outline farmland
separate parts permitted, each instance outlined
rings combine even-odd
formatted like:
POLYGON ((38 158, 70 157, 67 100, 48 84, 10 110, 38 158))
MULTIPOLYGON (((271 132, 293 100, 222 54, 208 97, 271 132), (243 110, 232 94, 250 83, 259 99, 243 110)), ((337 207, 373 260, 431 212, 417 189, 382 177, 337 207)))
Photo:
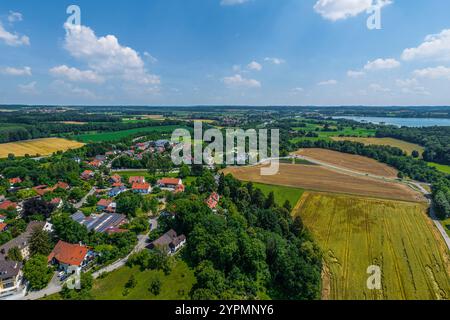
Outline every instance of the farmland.
POLYGON ((120 140, 129 136, 137 134, 158 133, 171 133, 175 130, 179 128, 179 126, 171 125, 166 126, 156 126, 140 128, 111 132, 97 132, 78 135, 73 138, 86 143, 91 142, 108 142, 120 140))
POLYGON ((429 162, 428 164, 431 166, 444 173, 450 174, 450 167, 449 165, 445 165, 429 162))
POLYGON ((131 268, 127 267, 123 267, 107 275, 105 278, 97 279, 94 283, 92 291, 92 295, 95 300, 184 300, 189 299, 189 293, 196 280, 192 270, 188 267, 186 263, 182 261, 177 261, 173 267, 171 274, 167 276, 161 271, 154 271, 152 270, 142 271, 137 267, 131 268), (150 284, 153 279, 160 279, 162 283, 161 292, 157 297, 149 291, 150 284), (124 291, 125 285, 132 275, 136 278, 137 284, 135 288, 131 289, 128 295, 123 295, 124 291))
POLYGON ((298 202, 304 191, 303 189, 288 187, 262 184, 258 183, 254 183, 253 186, 259 189, 267 196, 270 192, 274 192, 276 202, 279 206, 283 206, 286 201, 289 201, 293 207, 298 202))
POLYGON ((373 199, 342 195, 334 195, 306 192, 294 211, 294 216, 299 213, 324 252, 326 265, 324 276, 323 299, 355 299, 359 300, 372 299, 450 299, 450 282, 448 252, 440 236, 426 215, 426 206, 422 204, 373 199), (371 264, 381 267, 382 277, 382 290, 369 290, 366 284, 369 276, 366 271, 371 264))
POLYGON ((316 160, 345 169, 389 178, 396 178, 398 173, 397 170, 389 166, 368 158, 356 155, 352 155, 334 151, 322 149, 302 149, 294 153, 297 155, 305 156, 305 157, 316 160))
POLYGON ((396 139, 392 138, 375 138, 353 137, 333 137, 332 140, 337 141, 350 141, 362 143, 366 145, 379 145, 395 147, 399 148, 405 152, 409 155, 411 155, 413 151, 418 151, 422 155, 425 150, 425 148, 417 144, 411 143, 396 139))
POLYGON ((0 158, 6 158, 9 154, 13 154, 19 157, 28 154, 32 156, 39 155, 43 156, 50 155, 55 152, 60 151, 66 151, 70 149, 74 149, 82 147, 84 144, 79 142, 58 138, 46 138, 42 139, 38 139, 30 140, 8 143, 0 144, 0 158))
POLYGON ((391 182, 387 182, 362 176, 354 176, 348 175, 331 170, 321 166, 310 166, 286 164, 281 163, 279 174, 270 176, 262 176, 260 173, 261 166, 247 167, 231 167, 224 170, 225 174, 232 173, 238 180, 274 185, 278 185, 317 191, 333 192, 340 193, 360 195, 380 198, 411 201, 424 201, 423 196, 417 192, 402 184, 391 182))

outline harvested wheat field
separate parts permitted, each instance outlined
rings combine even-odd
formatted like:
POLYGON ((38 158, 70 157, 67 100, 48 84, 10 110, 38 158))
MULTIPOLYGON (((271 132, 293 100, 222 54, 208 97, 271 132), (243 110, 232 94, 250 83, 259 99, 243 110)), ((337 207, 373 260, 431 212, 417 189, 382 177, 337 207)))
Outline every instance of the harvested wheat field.
POLYGON ((425 200, 421 194, 400 183, 383 181, 362 176, 355 176, 343 174, 321 166, 311 166, 286 164, 280 163, 280 169, 278 175, 268 176, 262 176, 260 170, 262 166, 244 167, 233 167, 227 168, 222 171, 226 174, 232 173, 239 180, 255 182, 266 184, 288 186, 300 188, 308 190, 360 195, 372 197, 389 199, 420 202, 425 200))
POLYGON ((418 151, 421 156, 425 149, 425 148, 419 145, 396 139, 392 138, 375 138, 353 137, 332 137, 332 140, 337 141, 349 141, 362 143, 365 145, 378 145, 396 147, 404 151, 409 155, 411 155, 413 151, 418 151))
POLYGON ((365 157, 338 152, 329 150, 312 148, 313 149, 302 149, 294 153, 296 155, 305 156, 304 157, 331 165, 362 173, 375 175, 390 178, 397 178, 398 172, 396 169, 372 159, 365 157))
POLYGON ((6 158, 9 154, 13 154, 16 156, 25 156, 27 153, 31 156, 41 155, 42 156, 50 155, 55 152, 60 151, 65 151, 71 149, 76 149, 85 145, 79 142, 69 140, 60 138, 45 138, 43 139, 38 139, 8 143, 0 144, 0 158, 6 158))
POLYGON ((450 265, 448 251, 440 235, 426 215, 426 205, 422 204, 339 195, 306 192, 292 213, 300 216, 323 250, 325 263, 323 285, 323 298, 337 300, 374 300, 419 300, 450 299, 450 265), (381 290, 369 290, 366 282, 370 276, 367 272, 368 267, 373 265, 381 268, 381 290))

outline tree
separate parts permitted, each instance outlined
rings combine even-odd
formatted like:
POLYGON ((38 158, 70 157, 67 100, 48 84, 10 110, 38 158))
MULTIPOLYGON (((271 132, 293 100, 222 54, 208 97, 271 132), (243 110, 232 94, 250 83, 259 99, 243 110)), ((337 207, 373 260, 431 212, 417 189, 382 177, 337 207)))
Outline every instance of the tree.
POLYGON ((128 289, 132 289, 136 287, 137 283, 137 281, 134 275, 131 275, 131 276, 125 285, 125 288, 128 289))
POLYGON ((48 284, 51 279, 53 274, 52 269, 48 265, 47 257, 42 255, 36 255, 27 261, 25 265, 23 270, 24 272, 24 276, 27 280, 32 290, 41 290, 45 288, 48 284))
POLYGON ((183 164, 180 169, 179 172, 179 178, 183 179, 188 177, 190 174, 190 170, 189 166, 188 166, 185 164, 183 164))
POLYGON ((48 256, 52 250, 52 246, 53 247, 49 233, 41 229, 37 228, 33 232, 30 239, 30 252, 32 256, 39 254, 42 255, 48 256))
POLYGON ((290 200, 286 200, 284 204, 283 203, 283 208, 284 208, 290 212, 292 212, 292 206, 290 202, 288 201, 290 200))
POLYGON ((415 158, 419 158, 420 156, 420 155, 419 151, 415 150, 412 152, 412 157, 415 158))
POLYGON ((265 204, 265 208, 267 209, 271 208, 275 206, 275 196, 273 191, 271 192, 270 192, 266 200, 265 204))
POLYGON ((127 192, 120 194, 116 199, 117 207, 116 209, 118 213, 121 213, 126 215, 130 217, 135 217, 137 209, 141 206, 142 198, 139 194, 136 194, 132 192, 127 192))
POLYGON ((162 281, 158 278, 154 278, 150 283, 149 291, 154 295, 157 296, 161 293, 162 281))
POLYGON ((86 227, 78 223, 70 218, 67 214, 63 214, 63 215, 55 217, 52 220, 55 233, 60 239, 69 243, 75 243, 82 242, 86 243, 88 239, 88 231, 86 227))
POLYGON ((42 218, 38 220, 40 220, 43 218, 48 218, 55 208, 56 207, 52 204, 40 199, 30 199, 24 203, 23 210, 23 215, 29 219, 27 220, 30 220, 34 218, 42 218))
POLYGON ((23 261, 23 257, 21 252, 19 248, 17 247, 13 247, 8 251, 8 255, 7 255, 9 260, 18 262, 22 262, 23 261))

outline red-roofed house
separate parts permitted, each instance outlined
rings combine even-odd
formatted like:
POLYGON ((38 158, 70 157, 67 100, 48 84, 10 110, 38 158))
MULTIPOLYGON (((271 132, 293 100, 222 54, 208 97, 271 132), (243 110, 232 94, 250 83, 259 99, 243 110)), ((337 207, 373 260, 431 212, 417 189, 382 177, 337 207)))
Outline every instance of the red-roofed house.
POLYGON ((207 206, 212 210, 216 209, 217 206, 220 200, 220 196, 215 192, 211 194, 206 201, 207 206))
POLYGON ((122 181, 122 180, 121 176, 117 175, 114 175, 110 177, 110 181, 112 184, 121 183, 122 181))
POLYGON ((150 184, 148 183, 134 183, 132 186, 133 193, 134 192, 143 194, 147 194, 151 193, 152 189, 150 184))
POLYGON ((12 202, 8 200, 6 200, 0 204, 0 210, 16 210, 17 208, 17 203, 12 202))
POLYGON ((130 184, 133 185, 131 184, 137 183, 142 184, 146 182, 145 177, 139 176, 133 176, 129 178, 129 184, 130 184))
POLYGON ((6 231, 7 225, 8 224, 2 223, 0 223, 0 232, 6 231))
POLYGON ((52 264, 58 264, 61 270, 68 271, 68 267, 75 267, 80 268, 86 265, 88 261, 88 257, 89 249, 85 246, 78 244, 70 244, 60 240, 52 251, 48 257, 48 262, 52 264))
POLYGON ((99 211, 102 211, 107 209, 113 202, 112 200, 106 199, 102 199, 97 203, 97 207, 99 211))
POLYGON ((182 185, 182 180, 178 178, 164 178, 160 180, 159 179, 158 184, 159 186, 165 188, 171 188, 175 189, 177 185, 182 185))
POLYGON ((93 167, 98 168, 102 165, 103 165, 103 161, 96 159, 90 162, 89 163, 88 165, 93 167))
POLYGON ((67 183, 63 182, 59 182, 54 186, 54 190, 58 189, 59 188, 64 190, 68 190, 70 187, 67 183))
POLYGON ((47 187, 49 186, 43 185, 38 185, 40 186, 33 187, 33 191, 34 189, 38 195, 41 196, 45 195, 47 193, 53 191, 47 187))
POLYGON ((22 183, 22 179, 19 177, 15 177, 17 178, 13 178, 9 179, 9 183, 12 185, 14 185, 22 183))
POLYGON ((85 180, 88 180, 94 177, 94 175, 95 175, 93 171, 89 170, 85 170, 81 175, 81 178, 85 180))
POLYGON ((60 198, 56 198, 52 199, 50 203, 54 205, 55 207, 59 209, 60 208, 63 206, 63 200, 60 198))

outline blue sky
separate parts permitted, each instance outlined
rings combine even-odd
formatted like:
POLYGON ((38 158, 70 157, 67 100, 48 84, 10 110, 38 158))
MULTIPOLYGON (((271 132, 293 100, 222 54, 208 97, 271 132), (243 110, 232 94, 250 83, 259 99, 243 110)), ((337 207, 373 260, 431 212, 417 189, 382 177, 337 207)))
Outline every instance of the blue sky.
POLYGON ((380 0, 382 30, 369 30, 365 24, 370 15, 365 11, 375 0, 101 0, 64 1, 2 0, 0 4, 0 104, 17 103, 33 104, 158 105, 442 105, 450 105, 450 2, 446 0, 380 0), (68 17, 66 10, 73 3, 81 8, 81 27, 65 23, 68 17))

